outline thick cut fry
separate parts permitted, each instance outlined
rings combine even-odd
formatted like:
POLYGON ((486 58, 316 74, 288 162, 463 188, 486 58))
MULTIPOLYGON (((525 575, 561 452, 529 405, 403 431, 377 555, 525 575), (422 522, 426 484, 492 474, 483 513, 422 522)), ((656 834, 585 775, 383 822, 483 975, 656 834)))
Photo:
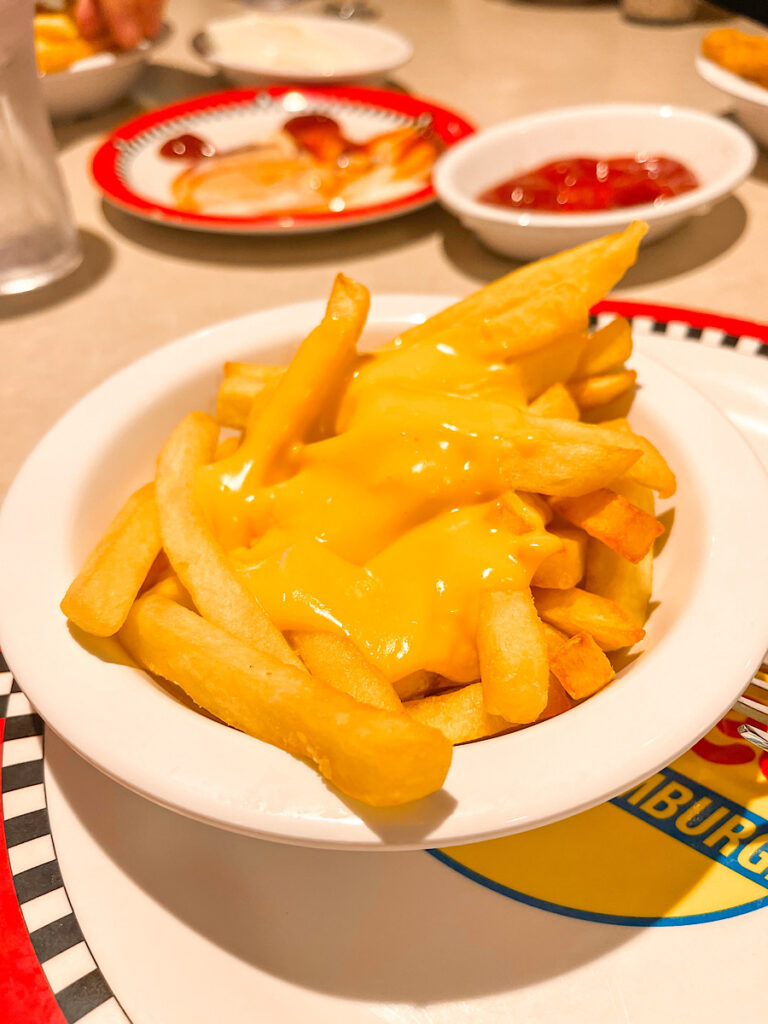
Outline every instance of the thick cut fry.
POLYGON ((674 495, 676 488, 676 478, 666 461, 655 446, 646 438, 633 432, 626 419, 620 418, 600 423, 601 430, 616 434, 626 439, 627 444, 642 451, 642 455, 626 474, 633 480, 657 492, 661 498, 668 498, 674 495))
POLYGON ((439 688, 440 677, 428 670, 417 670, 395 681, 392 685, 400 700, 404 702, 420 698, 439 688))
POLYGON ((590 409, 605 405, 613 401, 626 392, 634 388, 637 377, 636 371, 624 370, 615 373, 570 380, 568 390, 581 410, 590 409))
POLYGON ((646 633, 614 602, 579 588, 567 590, 533 588, 532 592, 538 614, 545 620, 570 636, 582 632, 589 633, 603 650, 615 650, 633 645, 641 640, 646 633))
POLYGON ((554 674, 550 670, 548 698, 547 704, 538 721, 543 721, 557 716, 571 709, 574 705, 573 701, 554 674))
POLYGON ((227 458, 235 453, 239 447, 241 442, 241 435, 232 435, 225 438, 218 443, 215 454, 215 461, 227 458))
POLYGON ((196 611, 194 604, 189 593, 183 586, 175 573, 171 572, 168 576, 158 582, 149 590, 146 593, 150 595, 164 597, 193 611, 196 611))
POLYGON ((293 443, 301 442, 331 396, 338 391, 352 365, 358 340, 366 321, 369 305, 369 293, 365 287, 339 273, 334 283, 323 320, 305 339, 285 373, 280 377, 267 402, 248 419, 244 448, 251 460, 245 483, 245 488, 254 489, 264 481, 275 458, 293 443))
POLYGON ((549 527, 549 533, 559 538, 562 544, 561 549, 545 557, 535 571, 531 581, 533 585, 546 588, 568 589, 577 585, 584 575, 587 543, 587 536, 582 530, 565 527, 549 527))
POLYGON ((600 238, 520 268, 403 333, 396 342, 401 345, 409 345, 456 328, 470 334, 483 322, 517 306, 529 297, 558 283, 582 275, 597 275, 597 270, 606 262, 606 255, 617 260, 610 284, 602 285, 601 298, 619 280, 623 273, 634 261, 636 252, 635 236, 638 230, 641 238, 646 227, 634 224, 624 234, 600 238), (633 233, 626 239, 627 232, 633 233))
POLYGON ((478 635, 478 651, 485 705, 489 713, 502 716, 509 722, 521 725, 535 721, 545 708, 547 701, 549 671, 546 645, 541 626, 530 592, 526 589, 518 591, 489 591, 482 594, 480 600, 478 635))
POLYGON ((652 548, 655 540, 664 530, 663 525, 651 515, 627 500, 624 496, 611 489, 602 489, 577 498, 553 499, 553 508, 564 518, 610 548, 622 557, 634 563, 639 563, 652 548))
POLYGON ((553 515, 551 508, 547 502, 538 495, 525 492, 507 491, 499 497, 498 501, 488 511, 493 523, 516 535, 520 535, 530 532, 543 532, 553 515))
POLYGON ((576 334, 563 336, 547 346, 519 357, 512 364, 518 371, 521 388, 526 401, 530 402, 534 400, 554 384, 566 382, 574 376, 588 336, 581 332, 576 334))
POLYGON ((285 373, 285 366, 233 361, 224 362, 223 370, 225 377, 245 377, 267 383, 274 382, 285 373))
POLYGON ((627 320, 622 317, 617 317, 603 327, 593 332, 588 338, 578 365, 576 376, 580 378, 608 373, 621 367, 631 356, 633 349, 633 342, 631 328, 627 320))
POLYGON ((283 661, 300 666, 299 659, 256 601, 236 577, 223 551, 212 535, 194 497, 195 473, 198 468, 210 462, 214 453, 219 429, 217 423, 204 413, 191 413, 179 424, 160 453, 157 466, 156 491, 162 541, 172 566, 200 612, 209 620, 245 642, 283 661))
POLYGON ((510 723, 503 717, 491 714, 486 710, 482 684, 478 682, 467 685, 460 689, 411 701, 404 706, 405 711, 420 724, 439 730, 454 745, 492 736, 510 729, 510 723))
POLYGON ((587 325, 590 308, 606 295, 636 260, 638 247, 648 227, 644 222, 633 222, 625 231, 602 238, 602 245, 592 251, 589 258, 581 260, 569 276, 560 278, 550 286, 533 290, 526 299, 509 311, 482 325, 475 342, 481 351, 500 358, 511 358, 545 346, 564 334, 582 330, 587 325))
POLYGON ((147 575, 160 551, 161 543, 154 484, 148 484, 138 490, 128 499, 90 555, 61 602, 61 609, 69 619, 86 632, 96 636, 109 636, 114 634, 123 623, 147 575))
POLYGON ((550 668, 570 697, 576 700, 586 698, 605 686, 614 676, 613 668, 609 660, 592 637, 586 633, 578 633, 567 640, 550 660, 550 668))
POLYGON ((161 597, 146 596, 137 601, 120 633, 120 640, 131 656, 148 670, 179 685, 194 702, 229 725, 314 763, 322 774, 345 794, 375 806, 399 805, 423 797, 441 788, 451 761, 451 746, 437 730, 427 728, 400 713, 395 714, 365 705, 303 672, 251 647, 181 606, 161 597))
POLYGON ((545 621, 541 620, 541 624, 545 640, 548 660, 550 660, 559 649, 561 645, 569 639, 568 634, 557 628, 545 621))
MULTIPOLYGON (((614 601, 620 607, 639 625, 643 625, 647 617, 648 605, 652 594, 653 554, 652 548, 639 563, 633 564, 596 540, 589 540, 584 585, 587 590, 614 601)), ((624 478, 615 482, 612 486, 634 505, 640 508, 648 515, 654 515, 654 496, 649 489, 631 480, 624 478)))
POLYGON ((216 406, 216 418, 222 426, 237 429, 244 429, 250 416, 259 405, 263 406, 273 385, 268 381, 242 375, 225 377, 218 391, 216 406))
POLYGON ((579 407, 568 388, 562 382, 557 382, 545 390, 541 395, 530 404, 529 411, 535 416, 575 420, 579 420, 579 407))
POLYGON ((393 711, 401 711, 401 702, 392 685, 375 666, 370 663, 350 639, 330 633, 318 632, 296 632, 289 633, 288 638, 313 676, 323 682, 348 694, 361 703, 393 711))
POLYGON ((593 445, 600 445, 614 443, 633 452, 633 463, 626 475, 658 492, 661 497, 671 497, 677 487, 675 477, 660 454, 646 438, 633 433, 624 419, 596 425, 586 423, 535 417, 526 412, 520 412, 521 416, 533 427, 537 428, 539 436, 565 444, 574 445, 583 442, 593 445))

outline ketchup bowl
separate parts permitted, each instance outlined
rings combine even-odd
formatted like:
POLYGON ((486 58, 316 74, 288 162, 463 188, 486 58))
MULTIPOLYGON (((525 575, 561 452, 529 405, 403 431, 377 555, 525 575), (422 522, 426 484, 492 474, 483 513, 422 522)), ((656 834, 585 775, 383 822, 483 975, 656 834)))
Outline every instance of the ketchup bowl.
MULTIPOLYGON (((693 215, 706 213, 749 176, 757 157, 756 147, 747 134, 729 122, 702 112, 668 105, 634 104, 600 104, 551 110, 508 121, 481 132, 455 146, 438 160, 432 177, 440 201, 491 249, 520 260, 536 259, 582 243, 606 233, 623 229, 634 219, 643 219, 650 225, 645 241, 655 241, 668 234, 693 215), (673 161, 689 173, 684 191, 648 202, 604 208, 610 203, 589 167, 590 161, 615 161, 625 167, 633 157, 641 161, 651 157, 670 173, 673 193, 683 174, 669 162, 673 161), (545 195, 546 187, 554 188, 552 163, 573 161, 575 170, 560 209, 552 210, 552 195, 545 195), (506 193, 533 205, 513 207, 481 200, 491 191, 506 193), (515 184, 544 183, 545 189, 497 188, 515 178, 515 184), (586 209, 591 200, 600 208, 586 209)), ((617 190, 618 202, 629 194, 629 189, 617 190)), ((637 198, 652 193, 634 190, 637 198)))

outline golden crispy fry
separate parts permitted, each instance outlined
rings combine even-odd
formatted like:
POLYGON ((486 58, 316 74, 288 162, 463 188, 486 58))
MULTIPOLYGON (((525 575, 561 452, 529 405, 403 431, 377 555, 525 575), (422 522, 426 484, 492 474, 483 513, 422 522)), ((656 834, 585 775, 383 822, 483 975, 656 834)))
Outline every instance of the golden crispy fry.
POLYGON ((518 357, 511 363, 518 371, 521 388, 526 401, 534 400, 554 384, 570 380, 576 372, 588 337, 584 331, 559 338, 547 346, 518 357))
POLYGON ((216 410, 216 418, 222 426, 237 429, 244 429, 250 416, 257 407, 262 407, 273 386, 272 382, 243 375, 225 376, 221 384, 217 395, 216 410))
POLYGON ((73 63, 102 51, 110 49, 113 41, 106 35, 91 39, 86 39, 81 36, 75 21, 71 13, 65 11, 57 13, 43 12, 34 15, 34 37, 36 58, 39 71, 48 74, 64 70, 73 63))
POLYGON ((316 632, 290 632, 288 638, 313 676, 319 680, 348 694, 361 703, 393 711, 401 711, 401 702, 392 685, 375 666, 370 663, 350 639, 330 633, 316 632))
POLYGON ((424 697, 440 688, 440 677, 428 670, 418 670, 395 681, 392 685, 400 700, 404 702, 424 697))
POLYGON ((646 438, 633 432, 626 419, 620 418, 600 423, 602 430, 622 435, 633 448, 641 448, 642 455, 627 473, 628 477, 658 493, 661 498, 670 498, 676 491, 676 478, 666 461, 655 446, 646 438))
POLYGON ((532 584, 539 587, 547 588, 568 589, 577 585, 584 575, 587 543, 587 536, 582 530, 565 527, 550 527, 548 532, 562 541, 562 549, 547 556, 541 561, 532 578, 532 584))
POLYGON ((155 596, 160 596, 168 599, 187 608, 192 611, 197 611, 189 593, 182 585, 177 575, 171 571, 169 575, 159 581, 150 589, 145 593, 155 596))
MULTIPOLYGON (((612 600, 628 614, 635 623, 642 626, 646 620, 648 607, 652 592, 653 552, 652 547, 642 560, 635 565, 596 540, 589 540, 584 587, 589 591, 612 600)), ((654 516, 654 496, 649 489, 627 478, 614 482, 613 488, 647 514, 654 516)))
POLYGON ((179 424, 160 453, 157 466, 156 491, 162 541, 172 566, 200 612, 209 620, 245 642, 283 661, 300 666, 299 659, 256 601, 235 576, 224 553, 213 537, 195 501, 194 492, 195 471, 213 459, 219 429, 217 423, 204 413, 191 413, 179 424))
POLYGON ((486 708, 492 715, 500 715, 509 722, 523 724, 535 721, 545 708, 547 701, 549 671, 545 639, 529 590, 514 591, 489 591, 481 594, 478 631, 478 649, 482 684, 486 708))
POLYGON ((224 377, 245 377, 265 383, 273 383, 285 373, 285 367, 271 364, 262 364, 234 361, 226 361, 223 366, 224 377))
POLYGON ((478 682, 469 684, 461 688, 411 701, 404 706, 405 711, 420 724, 439 730, 453 744, 464 743, 490 736, 509 730, 510 724, 505 718, 488 713, 484 704, 483 685, 478 682))
POLYGON ((589 633, 603 650, 615 650, 633 645, 642 639, 646 633, 614 602, 579 588, 567 590, 531 588, 537 611, 541 618, 571 636, 580 632, 589 633))
POLYGON ((568 634, 545 621, 541 620, 541 624, 546 645, 548 661, 550 660, 568 638, 568 634))
POLYGON ((632 452, 633 462, 626 475, 658 492, 661 497, 670 497, 676 489, 676 480, 668 465, 655 447, 645 438, 632 432, 625 420, 618 420, 596 425, 579 422, 534 417, 527 413, 519 413, 532 427, 536 427, 539 435, 568 445, 570 449, 582 442, 592 445, 605 445, 614 443, 632 452))
POLYGON ((606 685, 614 676, 613 668, 609 660, 592 637, 588 634, 583 632, 570 637, 558 650, 550 660, 550 668, 570 697, 576 700, 586 698, 606 685))
POLYGON ((622 557, 634 563, 639 563, 652 548, 655 540, 664 530, 663 525, 651 515, 630 502, 622 495, 608 489, 602 489, 577 498, 553 499, 553 508, 564 518, 610 548, 622 557))
POLYGON ((581 378, 608 373, 621 367, 631 356, 633 349, 633 341, 630 323, 623 317, 617 317, 590 335, 584 347, 577 369, 576 376, 581 378))
POLYGON ((229 725, 314 763, 322 774, 347 795, 375 806, 388 806, 411 802, 441 788, 451 761, 451 746, 437 730, 426 728, 402 713, 395 714, 358 703, 346 694, 246 644, 192 612, 163 597, 146 596, 137 601, 120 633, 120 640, 135 660, 152 672, 177 684, 199 705, 229 725))
POLYGON ((147 484, 132 495, 117 515, 86 561, 82 569, 70 586, 61 604, 61 609, 68 618, 83 630, 95 636, 111 636, 119 629, 159 553, 161 544, 154 484, 147 484))
POLYGON ((218 443, 215 454, 215 461, 224 459, 234 454, 241 444, 241 435, 232 435, 225 438, 218 443))
POLYGON ((768 88, 768 37, 747 34, 734 29, 722 28, 711 31, 702 41, 702 51, 703 55, 735 74, 768 88))
POLYGON ((538 495, 527 492, 508 491, 502 494, 489 512, 492 522, 516 535, 532 532, 544 532, 547 524, 552 518, 553 513, 548 503, 538 495))
POLYGON ((529 411, 535 416, 575 420, 579 420, 579 408, 570 390, 561 382, 556 382, 549 387, 530 404, 529 411))
POLYGON ((475 342, 481 351, 502 358, 513 358, 549 344, 564 334, 580 331, 586 327, 591 307, 606 295, 636 260, 639 243, 648 229, 644 222, 634 222, 622 232, 603 238, 587 257, 583 257, 568 276, 561 277, 550 286, 533 289, 525 299, 509 311, 482 325, 475 342))
POLYGON ((555 675, 550 670, 548 698, 547 705, 537 721, 543 721, 557 716, 569 710, 574 706, 574 702, 569 696, 555 675))
POLYGON ((634 388, 637 376, 635 371, 624 370, 614 373, 576 379, 569 382, 568 390, 581 410, 590 409, 605 405, 634 388))
POLYGON ((352 365, 357 342, 366 321, 369 305, 368 289, 339 273, 336 278, 323 320, 304 340, 286 372, 280 378, 263 407, 257 408, 249 419, 244 446, 252 459, 244 486, 254 488, 264 481, 274 460, 293 443, 303 441, 306 433, 319 416, 329 398, 339 389, 352 365))

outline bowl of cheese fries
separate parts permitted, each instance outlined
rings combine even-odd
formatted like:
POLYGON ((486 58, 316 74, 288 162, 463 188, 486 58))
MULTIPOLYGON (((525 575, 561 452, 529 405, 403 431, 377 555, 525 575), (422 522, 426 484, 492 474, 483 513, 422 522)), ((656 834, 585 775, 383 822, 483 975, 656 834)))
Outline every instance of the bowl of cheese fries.
POLYGON ((768 499, 768 483, 758 460, 724 417, 689 386, 633 347, 632 327, 621 316, 591 330, 588 313, 633 263, 645 226, 637 222, 624 231, 520 269, 457 303, 433 296, 370 296, 363 284, 339 274, 327 303, 308 301, 224 323, 160 349, 102 384, 64 417, 30 457, 11 490, 0 521, 0 632, 6 658, 41 715, 76 751, 114 778, 165 806, 227 829, 291 843, 361 849, 407 849, 459 843, 531 828, 595 804, 642 780, 704 734, 738 696, 763 654, 768 615, 758 597, 768 563, 760 510, 768 499))
POLYGON ((39 7, 34 18, 34 38, 36 58, 44 96, 49 112, 54 119, 68 120, 90 115, 115 104, 127 94, 141 75, 153 47, 167 37, 168 31, 165 25, 156 39, 143 41, 131 50, 118 50, 109 37, 85 39, 80 32, 71 9, 52 11, 39 7))

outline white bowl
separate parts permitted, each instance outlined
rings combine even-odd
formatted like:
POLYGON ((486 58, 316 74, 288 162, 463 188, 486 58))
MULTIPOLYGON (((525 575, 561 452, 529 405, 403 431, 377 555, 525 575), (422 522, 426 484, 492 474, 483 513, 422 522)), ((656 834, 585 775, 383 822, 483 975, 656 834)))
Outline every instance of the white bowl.
MULTIPOLYGON (((768 506, 768 481, 760 463, 729 421, 689 385, 639 351, 633 360, 642 384, 633 411, 633 423, 663 449, 678 475, 674 526, 655 568, 654 599, 659 603, 648 623, 643 655, 620 672, 610 686, 568 713, 522 731, 457 748, 444 790, 407 807, 378 811, 342 798, 304 762, 197 713, 179 703, 141 671, 115 660, 101 660, 78 643, 57 607, 85 555, 127 494, 153 475, 157 451, 177 421, 190 409, 213 409, 221 365, 228 358, 283 363, 322 314, 324 302, 305 302, 223 323, 162 348, 112 377, 74 407, 42 441, 19 473, 0 513, 0 638, 4 654, 27 695, 48 724, 88 761, 139 793, 190 816, 239 832, 296 844, 380 850, 452 845, 530 829, 604 801, 670 763, 723 716, 759 665, 768 639, 768 606, 764 598, 768 559, 763 510, 768 506)), ((432 296, 380 296, 373 300, 367 342, 383 341, 452 301, 432 296)))
POLYGON ((768 88, 740 77, 701 55, 696 57, 696 70, 708 83, 732 98, 734 110, 738 118, 751 134, 763 145, 768 147, 768 88))
POLYGON ((550 110, 505 122, 462 141, 440 158, 432 175, 439 200, 492 249, 517 259, 528 260, 543 257, 625 227, 633 220, 646 220, 649 226, 646 242, 663 237, 694 214, 707 212, 713 203, 727 195, 749 175, 757 158, 756 148, 750 138, 736 126, 709 114, 678 107, 643 104, 600 104, 550 110), (478 202, 477 195, 513 175, 562 156, 620 156, 641 152, 668 156, 684 162, 697 176, 700 187, 657 205, 649 204, 591 213, 556 213, 513 210, 478 202))
POLYGON ((154 40, 144 40, 134 49, 117 52, 105 51, 75 62, 63 71, 40 74, 43 95, 51 117, 55 120, 71 120, 96 113, 115 104, 129 92, 140 76, 154 47, 167 38, 169 31, 168 26, 164 26, 154 40))
POLYGON ((411 43, 399 33, 382 26, 316 16, 253 12, 239 16, 211 21, 192 39, 192 45, 198 54, 233 83, 243 85, 289 82, 326 84, 377 79, 409 61, 414 53, 411 43))

